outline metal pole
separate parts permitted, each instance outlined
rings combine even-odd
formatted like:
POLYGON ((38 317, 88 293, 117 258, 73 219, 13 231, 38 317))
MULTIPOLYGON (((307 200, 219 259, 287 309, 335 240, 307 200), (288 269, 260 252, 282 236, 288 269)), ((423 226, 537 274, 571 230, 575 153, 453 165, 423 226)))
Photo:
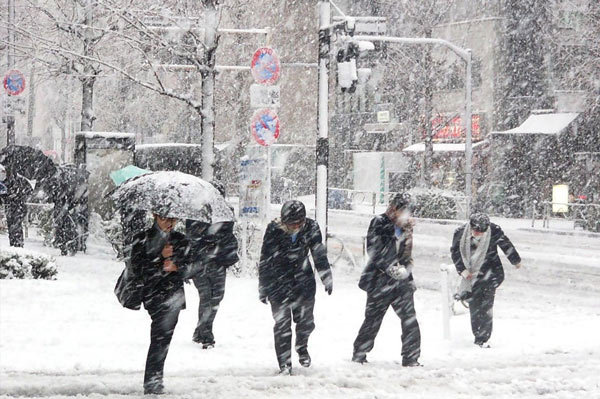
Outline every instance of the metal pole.
POLYGON ((328 154, 329 148, 328 133, 329 62, 331 33, 329 28, 331 21, 331 4, 329 0, 319 1, 319 57, 318 62, 319 66, 318 83, 318 133, 316 149, 316 201, 315 205, 316 211, 316 219, 320 227, 324 244, 327 244, 327 191, 328 169, 328 154))
MULTIPOLYGON (((8 28, 7 26, 8 34, 7 59, 7 64, 8 70, 12 70, 14 67, 14 39, 15 39, 14 35, 15 13, 14 0, 8 0, 8 28)), ((7 103, 5 107, 7 111, 5 116, 5 120, 7 128, 7 145, 15 144, 15 122, 13 106, 13 102, 11 96, 7 95, 6 99, 7 103)))
POLYGON ((267 165, 266 188, 266 215, 265 226, 269 222, 270 218, 271 202, 271 185, 272 151, 270 144, 267 148, 267 165))
POLYGON ((215 74, 217 39, 218 11, 214 1, 206 1, 205 22, 205 34, 204 38, 205 66, 207 70, 202 72, 202 109, 201 122, 202 178, 207 181, 213 180, 214 155, 214 129, 215 125, 214 102, 215 74))
POLYGON ((466 62, 466 110, 465 114, 466 132, 465 155, 465 180, 466 202, 466 217, 469 218, 471 213, 472 197, 472 64, 471 49, 466 50, 467 55, 466 62))

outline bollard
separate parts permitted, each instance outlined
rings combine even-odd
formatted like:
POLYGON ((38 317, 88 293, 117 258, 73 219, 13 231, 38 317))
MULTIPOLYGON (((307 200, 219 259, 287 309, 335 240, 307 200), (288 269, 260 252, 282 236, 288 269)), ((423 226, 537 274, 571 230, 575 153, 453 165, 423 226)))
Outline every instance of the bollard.
POLYGON ((452 305, 452 301, 450 297, 449 282, 448 274, 450 269, 450 265, 444 264, 440 268, 440 281, 441 285, 442 305, 442 315, 443 337, 444 339, 449 340, 450 338, 450 319, 451 315, 450 310, 452 305))

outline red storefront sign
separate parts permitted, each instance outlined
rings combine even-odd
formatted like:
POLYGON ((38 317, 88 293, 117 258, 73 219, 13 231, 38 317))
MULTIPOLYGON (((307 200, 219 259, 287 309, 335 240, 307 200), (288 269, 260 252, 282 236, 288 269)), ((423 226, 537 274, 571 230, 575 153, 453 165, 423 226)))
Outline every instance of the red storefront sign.
MULTIPOLYGON (((449 120, 443 116, 438 116, 432 119, 432 128, 435 133, 433 137, 434 140, 460 139, 465 137, 463 122, 461 117, 457 116, 449 120)), ((481 138, 480 119, 480 115, 472 115, 472 138, 474 139, 481 138)))

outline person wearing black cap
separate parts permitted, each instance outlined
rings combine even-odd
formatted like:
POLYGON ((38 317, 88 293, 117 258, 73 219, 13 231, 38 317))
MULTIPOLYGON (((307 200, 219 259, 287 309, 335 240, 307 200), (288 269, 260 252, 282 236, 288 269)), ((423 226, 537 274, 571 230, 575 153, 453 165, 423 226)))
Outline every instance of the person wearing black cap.
POLYGON ((470 221, 456 230, 454 234, 451 249, 451 256, 457 271, 462 278, 455 298, 469 303, 469 307, 472 331, 475 338, 474 343, 481 347, 489 347, 488 341, 492 333, 493 321, 493 307, 496 290, 504 280, 504 270, 497 249, 498 245, 516 268, 521 268, 521 259, 517 251, 511 242, 498 225, 491 223, 488 215, 481 213, 475 213, 470 216, 470 221))
POLYGON ((411 199, 408 193, 399 193, 392 198, 385 213, 378 215, 371 220, 367 235, 367 250, 369 259, 359 281, 359 287, 367 293, 365 317, 355 341, 352 361, 359 363, 367 363, 366 354, 371 351, 385 314, 390 305, 401 320, 402 336, 402 365, 406 367, 420 366, 419 362, 421 337, 414 304, 414 292, 416 288, 412 274, 413 266, 412 251, 413 223, 409 210, 411 199))
POLYGON ((301 201, 293 200, 287 202, 282 206, 280 219, 275 219, 268 225, 263 239, 259 267, 259 299, 265 304, 270 303, 275 324, 274 329, 275 350, 281 374, 291 374, 292 369, 291 356, 292 333, 291 328, 292 319, 296 324, 296 334, 295 349, 298 354, 301 366, 308 367, 312 364, 307 348, 309 336, 315 327, 313 313, 315 301, 316 285, 313 269, 309 257, 310 251, 316 269, 327 293, 331 295, 333 286, 332 275, 326 251, 318 223, 307 217, 305 208, 301 201))

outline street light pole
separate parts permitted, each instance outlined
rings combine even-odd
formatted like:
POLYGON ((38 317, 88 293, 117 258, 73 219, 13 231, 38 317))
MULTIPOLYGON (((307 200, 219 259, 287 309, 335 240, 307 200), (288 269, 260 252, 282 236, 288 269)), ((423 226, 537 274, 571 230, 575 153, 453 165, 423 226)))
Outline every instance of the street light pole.
POLYGON ((466 93, 465 116, 465 130, 466 134, 465 151, 465 185, 466 207, 466 217, 470 217, 472 202, 472 107, 472 59, 471 50, 459 47, 448 41, 442 39, 432 38, 407 38, 383 36, 355 35, 352 40, 361 41, 378 41, 405 44, 420 44, 441 45, 450 49, 460 57, 466 64, 466 76, 465 89, 466 93))
POLYGON ((331 4, 329 0, 319 1, 319 53, 318 66, 319 70, 318 75, 318 107, 317 111, 318 133, 316 145, 316 198, 315 202, 316 214, 316 219, 320 227, 322 236, 325 244, 327 243, 327 204, 328 162, 328 154, 329 150, 328 133, 329 62, 331 34, 331 4))

